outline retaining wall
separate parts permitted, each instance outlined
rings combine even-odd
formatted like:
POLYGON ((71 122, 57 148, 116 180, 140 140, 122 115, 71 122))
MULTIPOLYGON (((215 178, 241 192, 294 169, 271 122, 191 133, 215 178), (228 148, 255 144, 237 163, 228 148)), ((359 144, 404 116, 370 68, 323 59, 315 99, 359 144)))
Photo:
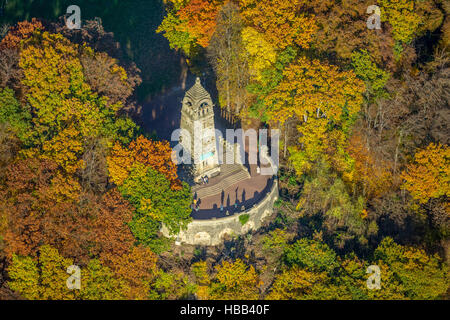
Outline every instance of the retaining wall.
MULTIPOLYGON (((252 207, 239 213, 229 217, 206 220, 194 220, 188 225, 187 229, 180 232, 178 236, 180 242, 193 245, 208 245, 213 246, 222 243, 226 238, 245 234, 252 230, 255 230, 261 227, 263 221, 272 214, 274 203, 278 198, 278 180, 274 179, 271 189, 263 199, 252 207), (246 214, 250 215, 248 220, 243 226, 239 220, 239 217, 246 214)), ((170 236, 167 229, 164 225, 161 230, 164 236, 174 238, 177 236, 170 236)))

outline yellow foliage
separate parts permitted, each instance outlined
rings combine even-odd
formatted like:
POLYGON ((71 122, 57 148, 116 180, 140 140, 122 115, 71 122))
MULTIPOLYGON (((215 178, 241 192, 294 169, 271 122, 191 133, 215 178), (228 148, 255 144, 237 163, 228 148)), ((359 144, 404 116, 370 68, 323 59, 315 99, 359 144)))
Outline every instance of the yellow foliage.
POLYGON ((438 198, 442 196, 450 197, 450 148, 446 145, 430 143, 424 150, 421 150, 416 153, 414 158, 414 162, 408 166, 406 171, 402 173, 402 178, 406 180, 401 188, 408 190, 414 199, 415 200, 422 204, 427 203, 430 198, 438 198))
POLYGON ((167 179, 171 181, 171 188, 174 190, 178 190, 182 188, 176 172, 177 168, 173 162, 171 157, 172 151, 168 142, 166 141, 155 141, 149 140, 140 135, 135 141, 132 141, 127 149, 123 148, 118 144, 114 146, 110 156, 107 159, 110 176, 113 182, 120 186, 129 175, 133 166, 136 162, 148 166, 157 171, 165 175, 167 179))
POLYGON ((43 147, 43 159, 51 159, 66 169, 66 171, 70 173, 74 173, 77 169, 82 167, 83 164, 81 160, 78 160, 81 153, 83 149, 82 144, 78 138, 80 133, 74 127, 70 127, 61 131, 52 139, 44 142, 43 147))
POLYGON ((414 5, 414 0, 380 0, 381 18, 382 21, 387 21, 393 26, 393 36, 395 40, 406 43, 411 41, 418 27, 422 21, 422 17, 417 14, 414 5))
POLYGON ((255 80, 261 80, 261 71, 266 68, 269 68, 276 60, 276 53, 274 48, 265 40, 263 35, 257 32, 254 28, 250 27, 245 27, 242 32, 242 37, 243 43, 247 52, 248 56, 249 69, 250 73, 255 80))
POLYGON ((197 289, 196 293, 198 298, 201 300, 208 300, 209 298, 209 289, 210 281, 208 273, 208 266, 206 262, 207 261, 200 261, 191 265, 191 269, 195 276, 197 285, 197 289))
POLYGON ((362 94, 365 90, 364 83, 351 71, 341 71, 335 66, 329 65, 316 60, 311 61, 305 57, 300 57, 288 66, 283 72, 284 78, 274 90, 267 96, 266 100, 269 107, 268 114, 272 121, 282 124, 290 118, 296 117, 302 121, 298 129, 302 135, 299 139, 300 146, 290 147, 291 159, 299 176, 310 169, 313 163, 325 155, 337 170, 347 172, 351 166, 344 152, 347 141, 344 128, 359 111, 363 100, 362 94))
POLYGON ((259 279, 259 277, 253 266, 248 267, 242 260, 238 259, 234 262, 223 261, 222 265, 216 266, 217 272, 216 281, 211 285, 210 294, 211 299, 234 300, 247 300, 249 299, 254 300, 259 298, 259 287, 262 283, 259 279))
POLYGON ((134 159, 133 152, 127 149, 122 148, 120 144, 116 143, 113 147, 111 154, 112 155, 107 157, 107 161, 109 173, 112 181, 118 186, 122 185, 124 181, 128 176, 134 163, 134 159))
POLYGON ((279 121, 282 125, 286 120, 295 115, 302 120, 304 115, 308 117, 318 115, 320 116, 325 115, 327 119, 339 122, 345 108, 351 117, 360 110, 360 106, 362 102, 362 94, 365 90, 364 84, 361 80, 357 79, 353 71, 339 71, 338 67, 322 63, 318 60, 310 60, 304 57, 300 57, 285 69, 283 73, 284 77, 280 84, 267 98, 269 104, 272 105, 270 112, 271 119, 275 121, 279 121))
POLYGON ((271 291, 266 298, 270 300, 298 300, 303 298, 310 292, 314 284, 326 281, 327 277, 325 273, 315 273, 307 271, 296 266, 288 270, 285 270, 282 274, 278 275, 275 280, 271 291))
POLYGON ((301 0, 240 0, 239 2, 242 9, 242 15, 248 25, 253 26, 258 32, 262 33, 269 43, 273 46, 279 49, 283 49, 291 45, 295 44, 304 48, 309 48, 313 36, 316 32, 318 28, 315 22, 314 16, 307 16, 301 12, 301 4, 305 1, 301 0))

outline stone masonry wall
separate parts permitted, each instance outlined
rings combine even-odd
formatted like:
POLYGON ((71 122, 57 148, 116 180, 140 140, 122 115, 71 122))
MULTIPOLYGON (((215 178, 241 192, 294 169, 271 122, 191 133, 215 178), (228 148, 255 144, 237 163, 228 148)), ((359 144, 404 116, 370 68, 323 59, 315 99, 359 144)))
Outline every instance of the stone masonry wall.
MULTIPOLYGON (((181 231, 179 235, 179 242, 194 245, 208 245, 213 246, 218 245, 224 241, 227 237, 231 237, 248 233, 249 231, 257 229, 261 227, 263 221, 272 214, 274 203, 278 198, 278 180, 274 179, 270 192, 259 202, 253 206, 253 207, 232 216, 218 219, 204 220, 194 220, 188 225, 187 230, 181 231), (239 217, 246 214, 250 215, 248 220, 243 226, 239 220, 239 217)), ((170 237, 168 231, 163 225, 162 232, 166 237, 170 237)))

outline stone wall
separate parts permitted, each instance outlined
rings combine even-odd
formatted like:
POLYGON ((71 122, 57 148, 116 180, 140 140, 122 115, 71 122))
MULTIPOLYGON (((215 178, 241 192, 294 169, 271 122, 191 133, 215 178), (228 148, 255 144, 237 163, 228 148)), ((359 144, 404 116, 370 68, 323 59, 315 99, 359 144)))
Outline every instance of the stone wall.
MULTIPOLYGON (((218 219, 204 220, 194 220, 188 225, 187 230, 181 231, 178 237, 179 242, 194 245, 208 245, 213 246, 222 243, 225 239, 240 235, 245 234, 252 230, 255 230, 261 227, 263 221, 272 214, 274 203, 278 198, 278 180, 274 179, 270 190, 263 199, 252 207, 246 210, 232 216, 218 219), (250 215, 248 220, 243 226, 240 221, 239 217, 246 214, 250 215)), ((162 233, 167 237, 169 237, 168 229, 163 226, 162 233)))

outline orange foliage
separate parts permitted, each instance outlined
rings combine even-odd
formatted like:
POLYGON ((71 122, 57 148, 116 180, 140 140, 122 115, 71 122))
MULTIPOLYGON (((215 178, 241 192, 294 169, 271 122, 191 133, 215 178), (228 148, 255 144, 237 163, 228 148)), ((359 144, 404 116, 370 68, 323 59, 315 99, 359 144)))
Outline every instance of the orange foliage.
POLYGON ((217 1, 211 0, 191 0, 187 5, 179 10, 177 14, 181 20, 187 21, 187 32, 197 39, 198 44, 203 47, 207 47, 216 27, 216 19, 219 8, 217 1))
POLYGON ((21 255, 36 255, 42 243, 54 246, 64 257, 73 257, 77 263, 86 263, 92 255, 107 256, 112 252, 117 255, 128 253, 135 240, 127 224, 132 219, 133 211, 128 202, 123 199, 117 190, 112 190, 102 196, 81 192, 79 184, 71 177, 61 173, 56 163, 50 160, 26 159, 17 162, 9 166, 6 173, 5 189, 0 189, 0 216, 6 217, 8 225, 4 239, 6 243, 5 252, 9 258, 13 253, 21 255))
POLYGON ((110 256, 111 268, 118 277, 118 278, 126 280, 127 286, 125 294, 127 299, 144 299, 148 298, 149 290, 151 283, 155 278, 158 270, 156 265, 157 257, 149 248, 141 246, 133 247, 131 252, 125 255, 119 256, 110 256))
POLYGON ((178 179, 176 170, 177 170, 176 164, 171 160, 172 149, 171 149, 168 141, 155 141, 149 140, 142 136, 139 136, 136 140, 131 142, 128 148, 124 148, 117 144, 113 147, 112 154, 107 159, 109 171, 112 181, 118 185, 121 185, 128 176, 134 164, 138 162, 146 166, 148 166, 161 173, 171 182, 171 186, 173 190, 177 190, 181 189, 181 184, 178 179))
POLYGON ((375 158, 373 153, 369 150, 360 134, 353 134, 350 139, 347 149, 350 155, 354 160, 354 172, 352 176, 355 181, 352 182, 362 184, 363 192, 368 198, 380 196, 390 188, 392 183, 392 177, 389 171, 388 163, 382 160, 378 161, 375 158))
POLYGON ((18 47, 21 41, 30 37, 35 30, 43 30, 44 28, 41 22, 33 18, 31 22, 25 21, 17 23, 18 24, 10 29, 10 30, 0 43, 0 50, 7 48, 13 48, 18 47))
POLYGON ((108 262, 108 258, 111 254, 118 255, 128 254, 135 240, 127 224, 131 221, 133 214, 133 209, 127 201, 123 199, 121 195, 116 189, 113 189, 102 196, 101 200, 98 202, 96 210, 97 213, 96 218, 92 225, 94 231, 96 247, 95 252, 100 254, 100 258, 105 262, 108 262))
POLYGON ((426 148, 417 152, 414 158, 414 162, 408 166, 406 172, 402 172, 402 177, 405 181, 402 187, 410 192, 413 198, 422 204, 427 203, 430 198, 438 198, 442 196, 450 196, 450 148, 446 145, 430 143, 430 145, 426 148))

